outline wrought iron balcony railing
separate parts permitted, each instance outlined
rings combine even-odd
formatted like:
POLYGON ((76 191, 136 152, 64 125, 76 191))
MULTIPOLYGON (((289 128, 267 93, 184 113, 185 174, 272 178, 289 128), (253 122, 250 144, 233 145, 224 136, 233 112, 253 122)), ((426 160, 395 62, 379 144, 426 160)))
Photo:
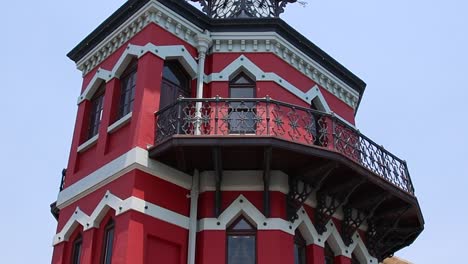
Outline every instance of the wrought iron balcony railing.
POLYGON ((174 103, 163 108, 155 114, 156 118, 155 145, 160 143, 175 135, 208 136, 267 136, 276 137, 290 141, 326 149, 340 153, 355 162, 366 168, 385 180, 409 194, 414 194, 414 190, 407 167, 406 162, 397 157, 333 115, 299 106, 265 98, 248 99, 224 98, 217 97, 200 99, 186 98, 180 98, 174 103))

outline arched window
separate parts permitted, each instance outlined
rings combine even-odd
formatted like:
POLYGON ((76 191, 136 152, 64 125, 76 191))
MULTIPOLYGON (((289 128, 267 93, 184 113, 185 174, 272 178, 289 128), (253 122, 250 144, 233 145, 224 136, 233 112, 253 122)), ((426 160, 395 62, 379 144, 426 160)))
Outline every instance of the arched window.
POLYGON ((306 258, 306 242, 305 240, 300 233, 300 232, 297 228, 295 233, 294 240, 294 263, 297 264, 305 264, 307 263, 306 258))
POLYGON ((331 248, 328 243, 325 243, 324 253, 325 257, 325 264, 334 264, 335 262, 335 256, 333 250, 331 248))
POLYGON ((256 264, 256 231, 255 227, 250 224, 244 217, 240 217, 229 226, 227 230, 227 264, 256 264))
POLYGON ((105 88, 106 84, 107 83, 103 82, 96 91, 91 99, 91 106, 89 119, 88 134, 88 139, 92 138, 93 137, 98 134, 100 125, 102 118, 104 100, 105 88))
POLYGON ((74 240, 72 248, 71 263, 74 264, 80 264, 81 253, 82 249, 82 238, 81 233, 80 236, 79 234, 75 240, 74 240))
POLYGON ((189 76, 180 64, 176 61, 166 61, 164 64, 163 71, 161 88, 160 101, 160 109, 175 102, 179 96, 188 97, 190 96, 190 80, 189 76))
MULTIPOLYGON (((256 129, 255 114, 255 103, 251 102, 241 102, 232 102, 229 107, 229 129, 230 133, 238 134, 242 134, 255 133, 256 129)), ((255 98, 256 83, 244 73, 240 73, 230 81, 230 98, 255 98)))
POLYGON ((117 119, 119 119, 131 112, 132 112, 133 108, 133 104, 135 95, 136 82, 137 74, 137 66, 138 62, 135 58, 129 65, 121 76, 121 82, 120 99, 118 117, 117 119))
POLYGON ((114 221, 111 219, 106 226, 104 231, 103 250, 102 260, 101 263, 104 264, 111 264, 112 262, 113 243, 114 237, 114 221))

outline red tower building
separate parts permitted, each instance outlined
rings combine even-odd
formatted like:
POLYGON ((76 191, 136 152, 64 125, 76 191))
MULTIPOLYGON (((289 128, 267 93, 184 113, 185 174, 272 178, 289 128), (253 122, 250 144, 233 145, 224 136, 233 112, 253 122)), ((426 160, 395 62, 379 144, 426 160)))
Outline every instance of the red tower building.
POLYGON ((423 229, 424 222, 405 162, 356 130, 354 118, 366 84, 278 17, 287 4, 296 0, 198 0, 203 12, 182 0, 129 0, 68 54, 83 73, 83 83, 78 102, 78 111, 68 166, 64 171, 58 200, 51 207, 58 221, 52 264, 102 263, 229 264, 377 263, 415 240, 423 229))

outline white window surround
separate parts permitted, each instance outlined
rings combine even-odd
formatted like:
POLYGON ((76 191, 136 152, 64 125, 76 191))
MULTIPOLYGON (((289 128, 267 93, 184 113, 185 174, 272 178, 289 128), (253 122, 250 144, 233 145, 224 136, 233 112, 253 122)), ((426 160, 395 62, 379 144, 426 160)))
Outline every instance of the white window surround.
MULTIPOLYGON (((288 42, 275 32, 258 32, 254 33, 238 32, 211 32, 211 37, 214 43, 212 53, 237 52, 268 52, 273 53, 333 94, 350 106, 355 109, 359 100, 359 93, 352 88, 288 42)), ((154 0, 149 2, 137 12, 79 61, 77 63, 77 67, 85 74, 89 72, 149 24, 153 23, 164 29, 195 47, 197 34, 202 34, 203 30, 194 25, 173 11, 164 6, 157 1, 154 0)))
POLYGON ((132 117, 132 112, 130 112, 118 120, 108 127, 107 132, 109 133, 113 133, 123 126, 130 122, 130 121, 132 117))
MULTIPOLYGON (((204 81, 207 85, 212 82, 228 82, 232 76, 240 71, 245 72, 258 82, 263 81, 272 81, 308 104, 313 100, 319 100, 324 112, 331 113, 351 127, 355 127, 354 125, 335 113, 332 112, 321 91, 318 85, 313 86, 306 93, 299 89, 273 72, 265 72, 261 69, 244 55, 240 55, 239 57, 228 65, 220 72, 204 76, 204 81)), ((180 61, 184 69, 188 71, 192 78, 196 77, 197 63, 193 57, 188 53, 184 47, 180 45, 172 46, 157 46, 150 43, 144 46, 139 46, 130 44, 115 65, 111 71, 100 68, 92 79, 83 93, 78 99, 78 105, 85 100, 89 100, 97 87, 96 83, 99 83, 103 78, 107 81, 119 75, 125 68, 132 57, 138 56, 142 56, 147 53, 150 52, 164 59, 175 58, 180 61)))
MULTIPOLYGON (((317 232, 310 218, 303 208, 298 209, 298 219, 292 223, 286 220, 279 218, 266 218, 244 195, 239 195, 237 199, 230 204, 222 213, 218 218, 206 218, 198 220, 198 232, 213 230, 224 230, 241 215, 245 217, 255 225, 258 230, 278 230, 294 236, 296 228, 298 228, 309 246, 312 244, 324 247, 326 241, 328 242, 337 256, 341 255, 351 258, 353 251, 361 263, 372 264, 376 264, 377 260, 370 255, 367 250, 363 241, 356 232, 353 236, 353 242, 350 246, 346 246, 343 241, 338 230, 331 220, 327 223, 327 231, 320 235, 317 232)), ((104 196, 94 210, 91 215, 86 215, 78 206, 60 232, 55 235, 53 241, 54 245, 67 241, 72 233, 79 225, 83 226, 84 231, 98 227, 109 210, 112 209, 116 212, 116 216, 129 211, 136 211, 182 228, 188 229, 189 225, 189 219, 188 217, 161 207, 136 197, 130 197, 123 200, 108 191, 104 196)))
POLYGON ((192 78, 196 78, 198 64, 183 45, 163 46, 157 46, 151 43, 141 46, 129 44, 116 63, 110 71, 102 68, 99 68, 83 92, 79 97, 77 103, 79 104, 85 100, 90 100, 95 91, 99 86, 100 82, 104 81, 108 82, 114 78, 119 78, 122 73, 133 58, 139 58, 150 52, 164 60, 169 59, 177 59, 192 78))
POLYGON ((98 140, 99 134, 96 134, 96 135, 86 141, 80 145, 78 146, 77 151, 79 153, 83 152, 93 146, 98 140))

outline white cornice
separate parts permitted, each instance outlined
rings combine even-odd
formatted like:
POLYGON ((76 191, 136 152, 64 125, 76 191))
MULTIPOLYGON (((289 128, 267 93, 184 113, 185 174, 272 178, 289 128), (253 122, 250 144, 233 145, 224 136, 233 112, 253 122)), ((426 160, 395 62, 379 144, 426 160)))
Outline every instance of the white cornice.
POLYGON ((82 71, 84 75, 88 73, 115 51, 124 45, 129 40, 149 24, 152 23, 158 25, 174 35, 194 46, 196 44, 195 37, 198 33, 202 33, 203 30, 189 22, 184 18, 155 0, 150 1, 107 37, 99 44, 81 59, 77 63, 77 68, 82 71))
MULTIPOLYGON (((359 99, 359 94, 348 85, 335 76, 301 51, 289 43, 275 32, 214 32, 210 34, 213 41, 212 53, 238 52, 245 53, 257 52, 266 53, 273 53, 280 58, 310 78, 315 82, 354 109, 356 109, 359 99)), ((88 73, 118 49, 150 23, 154 23, 164 29, 187 42, 192 46, 196 46, 196 36, 203 33, 203 29, 197 27, 181 16, 161 4, 157 1, 153 0, 143 7, 80 60, 77 63, 77 67, 82 71, 84 75, 88 73)))
POLYGON ((213 42, 212 53, 223 53, 227 52, 246 53, 273 53, 280 58, 301 72, 354 109, 356 109, 359 98, 359 93, 324 68, 322 66, 285 40, 275 32, 211 32, 213 42))

